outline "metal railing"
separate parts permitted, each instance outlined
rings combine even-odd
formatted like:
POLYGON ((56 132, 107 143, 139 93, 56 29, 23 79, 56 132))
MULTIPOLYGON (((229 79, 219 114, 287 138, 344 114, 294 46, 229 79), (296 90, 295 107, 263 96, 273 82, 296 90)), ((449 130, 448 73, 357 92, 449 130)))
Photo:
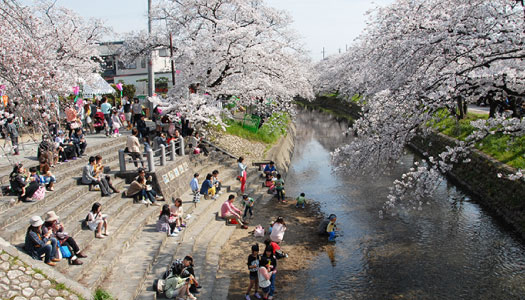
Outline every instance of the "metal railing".
MULTIPOLYGON (((175 161, 177 156, 185 156, 184 150, 185 146, 183 137, 179 138, 179 145, 177 146, 175 141, 171 141, 168 147, 164 145, 160 145, 159 149, 155 150, 149 149, 145 153, 141 153, 142 158, 144 158, 147 163, 148 172, 155 172, 157 166, 165 166, 168 159, 171 161, 175 161), (179 151, 180 155, 177 155, 177 151, 179 151)), ((131 157, 129 152, 125 152, 122 148, 119 152, 119 160, 120 172, 126 172, 127 168, 126 167, 127 163, 139 163, 131 157)))

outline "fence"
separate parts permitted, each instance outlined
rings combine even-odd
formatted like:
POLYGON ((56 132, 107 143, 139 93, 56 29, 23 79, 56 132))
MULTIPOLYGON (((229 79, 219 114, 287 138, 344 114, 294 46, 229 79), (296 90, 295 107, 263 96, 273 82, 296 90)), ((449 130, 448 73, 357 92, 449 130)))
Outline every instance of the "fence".
MULTIPOLYGON (((140 162, 146 161, 147 163, 148 172, 155 172, 157 166, 164 166, 167 160, 174 161, 178 155, 177 156, 177 151, 179 151, 181 156, 185 156, 184 150, 185 146, 184 144, 184 140, 181 136, 179 139, 179 145, 177 146, 175 141, 171 141, 168 147, 162 145, 156 150, 150 149, 144 153, 140 154, 141 155, 140 162)), ((139 163, 136 159, 129 156, 130 154, 121 149, 119 152, 119 164, 121 173, 126 172, 127 168, 126 167, 127 163, 139 163)))

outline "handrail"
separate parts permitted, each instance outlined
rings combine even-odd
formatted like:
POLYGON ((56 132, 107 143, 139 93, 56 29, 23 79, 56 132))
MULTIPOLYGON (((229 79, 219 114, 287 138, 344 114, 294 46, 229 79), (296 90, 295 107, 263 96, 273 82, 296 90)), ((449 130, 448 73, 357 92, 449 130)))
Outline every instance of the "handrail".
MULTIPOLYGON (((147 162, 148 170, 150 172, 155 172, 156 165, 162 166, 166 165, 166 161, 168 156, 170 161, 175 161, 177 156, 185 156, 184 147, 184 140, 181 136, 179 139, 179 146, 176 146, 176 142, 173 140, 171 141, 169 146, 161 145, 159 149, 155 150, 150 149, 144 153, 141 153, 141 156, 145 157, 147 162), (156 163, 155 158, 155 154, 160 153, 159 158, 158 164, 156 163), (180 154, 181 155, 177 155, 177 150, 179 150, 180 154), (168 150, 165 149, 168 148, 168 150)), ((127 168, 125 167, 128 162, 125 156, 131 154, 126 152, 123 149, 119 149, 119 162, 120 172, 126 172, 127 168)), ((128 161, 133 163, 133 159, 128 161)))

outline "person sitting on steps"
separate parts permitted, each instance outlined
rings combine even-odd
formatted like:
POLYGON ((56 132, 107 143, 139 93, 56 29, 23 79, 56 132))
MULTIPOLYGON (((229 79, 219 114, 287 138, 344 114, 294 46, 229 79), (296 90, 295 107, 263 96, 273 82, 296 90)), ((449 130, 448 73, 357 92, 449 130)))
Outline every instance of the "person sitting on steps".
POLYGON ((95 237, 101 239, 105 237, 103 236, 108 236, 108 225, 107 216, 101 213, 102 207, 100 203, 96 201, 93 205, 91 210, 86 217, 86 221, 89 229, 95 232, 95 237), (101 231, 104 230, 104 233, 101 231))
POLYGON ((87 146, 86 140, 85 140, 83 132, 81 128, 76 128, 74 134, 72 134, 71 139, 76 149, 76 156, 79 157, 83 156, 87 146))
POLYGON ((182 228, 187 226, 183 223, 183 217, 184 211, 182 205, 182 199, 178 198, 174 199, 172 197, 173 204, 170 208, 170 214, 175 220, 177 230, 181 232, 182 228))
POLYGON ((95 172, 96 176, 95 177, 99 176, 107 181, 109 188, 115 193, 120 193, 120 191, 114 187, 111 181, 111 176, 104 174, 104 170, 105 168, 103 164, 102 163, 102 156, 100 155, 98 155, 95 157, 96 161, 95 168, 95 172))
POLYGON ((47 164, 47 160, 42 157, 42 158, 39 159, 39 165, 37 171, 38 174, 41 178, 41 182, 47 185, 47 190, 52 191, 54 190, 53 186, 56 181, 56 179, 50 171, 50 167, 48 163, 47 164))
POLYGON ((208 197, 211 196, 213 201, 217 199, 215 187, 212 182, 212 174, 207 174, 206 179, 201 185, 200 194, 205 196, 206 199, 208 197))
POLYGON ((157 231, 162 232, 167 232, 168 236, 173 237, 177 236, 178 235, 178 231, 176 227, 176 222, 171 217, 170 209, 168 204, 164 204, 162 207, 159 217, 157 221, 156 226, 157 231))
POLYGON ((158 197, 156 192, 152 189, 151 182, 152 179, 150 175, 146 179, 146 174, 144 168, 139 168, 139 174, 130 185, 126 192, 126 196, 134 198, 135 203, 139 202, 143 204, 149 205, 151 204, 157 206, 156 200, 162 200, 162 197, 158 197))
POLYGON ((221 218, 231 222, 232 218, 237 220, 238 224, 240 224, 242 229, 248 229, 247 225, 246 227, 247 222, 243 221, 243 220, 240 214, 241 214, 241 210, 235 207, 233 203, 235 199, 235 195, 231 194, 230 196, 229 194, 228 200, 223 203, 221 207, 221 218))
POLYGON ((44 235, 42 232, 42 226, 44 223, 39 216, 33 216, 30 220, 30 225, 27 230, 25 240, 24 248, 27 252, 33 259, 40 260, 42 255, 45 255, 44 260, 45 263, 51 266, 56 266, 55 262, 61 261, 56 257, 57 253, 57 245, 58 241, 54 238, 51 237, 51 231, 44 235))
POLYGON ((39 186, 38 182, 32 181, 29 177, 29 175, 21 162, 14 165, 13 169, 9 176, 10 184, 10 188, 13 193, 18 196, 18 201, 27 202, 36 202, 32 198, 33 194, 38 190, 39 186))
POLYGON ((268 174, 272 174, 276 173, 276 169, 275 164, 273 161, 269 161, 271 162, 265 166, 264 171, 263 171, 266 176, 268 174))
POLYGON ((83 258, 87 257, 81 251, 73 237, 69 236, 68 232, 65 232, 63 224, 59 220, 59 218, 54 211, 48 211, 45 216, 45 222, 42 228, 43 235, 46 235, 48 231, 51 231, 51 237, 55 238, 58 242, 58 246, 66 246, 72 250, 72 256, 70 259, 70 264, 75 265, 81 265, 84 263, 78 258, 83 258))
POLYGON ((89 164, 83 167, 82 176, 82 184, 88 185, 92 186, 98 184, 102 195, 102 197, 107 196, 111 194, 110 188, 105 178, 100 176, 101 175, 96 176, 95 170, 96 160, 94 156, 89 157, 89 164))

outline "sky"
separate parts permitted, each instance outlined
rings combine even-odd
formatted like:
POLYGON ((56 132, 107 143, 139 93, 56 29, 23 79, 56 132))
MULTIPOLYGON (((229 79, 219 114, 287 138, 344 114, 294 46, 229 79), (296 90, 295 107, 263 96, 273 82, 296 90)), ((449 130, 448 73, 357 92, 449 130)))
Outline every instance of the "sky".
MULTIPOLYGON (((306 49, 310 51, 311 57, 316 61, 322 59, 324 46, 326 56, 345 50, 360 33, 366 25, 366 11, 377 6, 382 6, 394 2, 394 0, 377 0, 373 1, 367 0, 265 0, 269 6, 288 11, 294 21, 293 27, 303 39, 306 49)), ((102 19, 106 25, 111 26, 117 34, 113 39, 118 39, 118 34, 147 29, 147 0, 57 0, 58 5, 72 9, 84 17, 102 19)), ((24 4, 31 1, 23 0, 24 4)))

